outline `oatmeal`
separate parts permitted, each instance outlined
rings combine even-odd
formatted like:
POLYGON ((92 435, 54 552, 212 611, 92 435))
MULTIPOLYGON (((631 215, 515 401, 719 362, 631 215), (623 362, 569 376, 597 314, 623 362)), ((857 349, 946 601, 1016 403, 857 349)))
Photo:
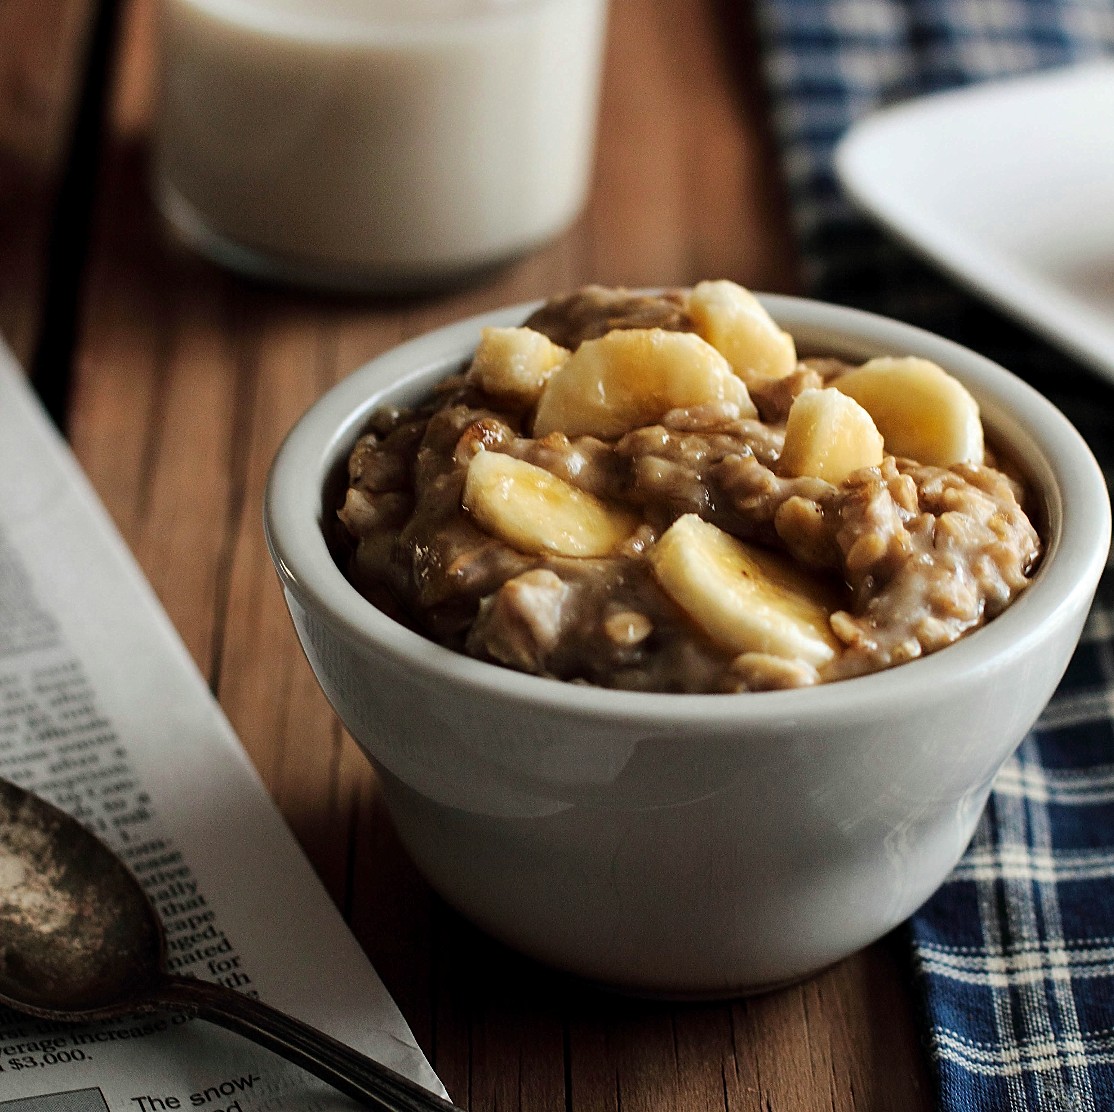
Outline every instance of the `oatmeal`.
POLYGON ((1040 540, 1023 507, 1025 489, 987 453, 977 403, 957 380, 926 360, 896 356, 852 366, 831 358, 799 359, 793 341, 747 291, 729 282, 707 282, 654 297, 592 287, 549 302, 517 328, 486 329, 472 361, 413 410, 380 409, 350 455, 348 492, 339 514, 349 541, 347 575, 368 598, 428 637, 474 657, 538 675, 622 689, 681 692, 731 692, 803 686, 878 671, 945 647, 996 616, 1024 590, 1040 557, 1040 540))

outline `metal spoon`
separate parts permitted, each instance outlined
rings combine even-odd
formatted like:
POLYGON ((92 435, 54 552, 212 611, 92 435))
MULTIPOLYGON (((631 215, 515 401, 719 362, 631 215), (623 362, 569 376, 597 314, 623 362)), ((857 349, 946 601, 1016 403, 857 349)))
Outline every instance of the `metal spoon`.
POLYGON ((460 1112, 450 1102, 317 1030, 269 1006, 223 986, 169 973, 165 964, 165 938, 159 917, 134 877, 116 855, 74 819, 24 789, 0 779, 0 1003, 43 1019, 84 1022, 167 1008, 208 1020, 250 1039, 293 1062, 362 1103, 392 1112, 460 1112))

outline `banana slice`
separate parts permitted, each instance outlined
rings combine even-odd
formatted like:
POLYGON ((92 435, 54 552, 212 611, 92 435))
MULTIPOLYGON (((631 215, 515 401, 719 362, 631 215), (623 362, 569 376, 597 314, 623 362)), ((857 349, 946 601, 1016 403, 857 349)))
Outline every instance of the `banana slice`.
POLYGON ((489 327, 482 330, 481 339, 467 374, 467 380, 492 395, 531 405, 540 394, 548 377, 569 355, 568 350, 555 344, 546 335, 524 327, 489 327))
POLYGON ((855 470, 881 464, 884 456, 883 439, 868 412, 851 397, 831 389, 809 389, 795 398, 789 411, 779 469, 781 474, 792 477, 813 476, 837 485, 855 470))
POLYGON ((678 519, 649 551, 648 557, 662 589, 722 648, 731 653, 760 652, 820 667, 833 659, 840 645, 831 631, 829 619, 835 606, 829 604, 824 590, 788 562, 773 553, 747 545, 691 513, 678 519))
POLYGON ((869 412, 884 439, 886 453, 927 464, 946 467, 959 462, 982 463, 984 456, 984 436, 977 402, 958 381, 933 362, 915 357, 882 357, 870 360, 859 368, 833 379, 830 384, 841 392, 853 398, 869 412))
POLYGON ((793 338, 780 328, 751 292, 730 280, 703 281, 694 287, 689 297, 688 310, 699 334, 726 357, 734 369, 744 380, 782 378, 796 370, 797 356, 793 338))
POLYGON ((615 439, 635 428, 654 423, 672 409, 725 401, 737 404, 742 416, 757 416, 744 383, 734 374, 725 358, 696 334, 655 329, 614 330, 597 339, 584 342, 549 378, 537 407, 533 432, 538 439, 556 430, 569 436, 590 435, 606 439, 615 439))
POLYGON ((470 460, 461 501, 480 526, 523 553, 581 557, 607 556, 633 532, 640 522, 636 515, 608 504, 539 467, 502 453, 481 450, 470 460))

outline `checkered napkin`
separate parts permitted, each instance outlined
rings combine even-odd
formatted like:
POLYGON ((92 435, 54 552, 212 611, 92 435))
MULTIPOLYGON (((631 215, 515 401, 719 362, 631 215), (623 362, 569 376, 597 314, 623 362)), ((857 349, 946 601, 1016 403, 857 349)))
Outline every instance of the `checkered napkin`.
MULTIPOLYGON (((942 1110, 1114 1110, 1114 574, 1108 573, 1065 681, 1035 729, 1003 768, 968 852, 941 890, 909 922, 915 978, 923 1003, 928 1044, 942 1110)), ((852 121, 882 106, 925 92, 1114 53, 1114 0, 759 0, 758 10, 766 75, 811 294, 877 311, 938 331, 992 356, 1031 381, 1065 411, 1089 441, 1110 479, 1114 477, 1114 389, 958 290, 853 213, 831 170, 833 146, 852 121)))

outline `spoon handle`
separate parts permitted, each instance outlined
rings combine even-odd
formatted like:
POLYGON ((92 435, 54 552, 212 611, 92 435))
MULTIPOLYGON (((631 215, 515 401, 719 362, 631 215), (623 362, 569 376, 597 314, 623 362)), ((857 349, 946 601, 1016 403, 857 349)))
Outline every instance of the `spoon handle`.
POLYGON ((156 1002, 222 1026, 259 1044, 301 1067, 365 1105, 391 1112, 461 1112, 454 1105, 407 1078, 312 1027, 260 1001, 219 985, 186 977, 168 976, 155 992, 156 1002))

